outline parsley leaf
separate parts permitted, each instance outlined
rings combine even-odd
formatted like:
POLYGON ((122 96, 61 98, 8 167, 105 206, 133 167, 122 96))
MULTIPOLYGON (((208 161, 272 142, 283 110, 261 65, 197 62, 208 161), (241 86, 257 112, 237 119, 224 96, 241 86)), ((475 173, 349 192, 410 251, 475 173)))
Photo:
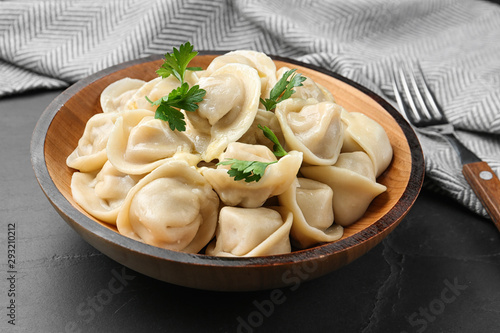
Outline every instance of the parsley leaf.
POLYGON ((276 157, 281 157, 287 155, 287 153, 280 143, 278 139, 271 129, 270 130, 267 126, 263 126, 259 124, 258 123, 258 128, 261 129, 266 137, 273 142, 273 152, 276 157))
POLYGON ((171 130, 186 131, 186 123, 184 119, 184 114, 179 110, 181 109, 192 112, 198 109, 198 103, 202 101, 206 93, 205 89, 200 89, 198 85, 196 85, 190 88, 187 83, 182 83, 181 86, 173 90, 167 95, 153 102, 146 96, 147 101, 157 107, 155 115, 155 119, 160 119, 168 122, 171 130))
POLYGON ((199 67, 188 67, 189 62, 199 53, 192 50, 194 46, 187 42, 181 45, 179 49, 173 48, 173 53, 166 53, 164 62, 161 66, 156 72, 156 73, 163 78, 167 78, 168 76, 173 75, 182 83, 184 83, 184 77, 186 70, 194 71, 198 71, 203 70, 199 67))
POLYGON ((264 174, 265 170, 269 164, 273 164, 279 161, 264 162, 256 161, 246 161, 235 159, 227 159, 216 164, 219 165, 230 165, 232 169, 229 169, 227 173, 232 177, 234 177, 234 181, 243 180, 246 182, 251 182, 253 181, 258 182, 264 174))
MULTIPOLYGON (((241 180, 245 180, 245 182, 259 181, 265 173, 265 169, 271 164, 277 163, 278 161, 265 162, 255 161, 247 161, 235 159, 227 159, 216 164, 219 165, 229 165, 231 166, 227 173, 236 181, 241 180)), ((288 154, 281 145, 275 134, 268 127, 258 124, 258 128, 264 132, 264 135, 274 143, 273 150, 274 155, 278 157, 284 156, 288 154)))
POLYGON ((263 104, 267 111, 271 111, 275 109, 277 104, 282 101, 289 98, 295 92, 294 87, 303 86, 302 82, 308 79, 299 73, 295 73, 296 69, 292 69, 285 72, 275 85, 270 92, 270 98, 265 100, 261 98, 260 101, 263 104), (288 81, 289 76, 290 80, 288 81))
POLYGON ((179 46, 179 49, 173 48, 173 53, 166 53, 164 62, 156 72, 161 78, 166 78, 173 74, 181 83, 181 86, 173 90, 167 95, 153 102, 146 96, 146 100, 154 106, 157 106, 155 115, 155 119, 160 119, 168 122, 171 130, 186 131, 186 124, 184 114, 179 110, 182 109, 188 111, 194 111, 198 109, 198 103, 202 101, 206 91, 197 85, 190 88, 188 83, 184 82, 184 77, 186 70, 197 71, 202 69, 199 67, 188 67, 189 62, 199 53, 193 51, 193 46, 188 42, 179 46))

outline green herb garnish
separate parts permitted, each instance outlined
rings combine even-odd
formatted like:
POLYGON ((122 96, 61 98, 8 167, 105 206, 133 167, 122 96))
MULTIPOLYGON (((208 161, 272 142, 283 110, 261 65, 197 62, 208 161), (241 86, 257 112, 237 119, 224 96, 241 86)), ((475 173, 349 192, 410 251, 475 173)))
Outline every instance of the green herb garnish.
POLYGON ((173 54, 167 53, 163 65, 155 72, 164 79, 173 74, 181 83, 181 86, 173 90, 167 95, 153 102, 147 96, 145 97, 148 102, 157 107, 155 115, 155 119, 160 119, 168 122, 171 130, 186 131, 186 124, 184 114, 179 110, 192 111, 198 110, 198 103, 202 101, 206 93, 205 89, 200 89, 199 84, 190 88, 188 83, 184 82, 184 77, 186 70, 195 71, 201 70, 201 67, 188 67, 189 62, 199 53, 193 51, 193 47, 188 41, 177 49, 173 47, 173 54))
POLYGON ((273 164, 279 161, 266 162, 254 161, 247 161, 235 159, 227 159, 227 160, 217 163, 217 165, 230 165, 231 167, 227 173, 236 180, 234 181, 243 180, 246 182, 251 182, 253 181, 258 182, 264 174, 265 170, 269 164, 273 164))
POLYGON ((199 67, 188 67, 189 63, 198 53, 198 52, 193 51, 193 46, 189 42, 185 42, 187 43, 180 45, 179 50, 173 47, 173 53, 169 53, 165 54, 165 58, 164 62, 161 66, 156 72, 156 73, 163 78, 167 78, 168 76, 173 75, 182 83, 184 83, 184 77, 186 70, 195 71, 199 71, 203 69, 199 67))
POLYGON ((258 124, 258 128, 262 130, 264 134, 269 140, 273 142, 273 152, 276 157, 281 157, 287 155, 287 153, 280 143, 278 139, 274 133, 273 134, 272 130, 265 126, 258 124))
POLYGON ((275 85, 270 92, 270 98, 265 100, 261 98, 260 101, 263 104, 267 111, 271 111, 275 109, 277 104, 282 101, 289 98, 295 92, 294 87, 303 86, 302 82, 307 78, 298 73, 295 73, 296 69, 292 69, 285 72, 280 79, 275 85), (290 77, 290 80, 287 79, 290 77))
POLYGON ((190 88, 187 83, 183 83, 181 86, 173 90, 167 95, 153 102, 146 97, 147 100, 153 105, 158 106, 155 113, 155 118, 167 121, 171 130, 186 131, 186 123, 184 119, 184 114, 179 110, 181 109, 192 112, 198 109, 197 103, 201 102, 206 93, 205 89, 200 89, 198 85, 196 85, 190 88))
MULTIPOLYGON (((263 176, 267 167, 272 164, 279 162, 277 161, 266 162, 256 161, 247 161, 236 159, 227 159, 216 164, 218 165, 230 165, 230 168, 227 173, 236 181, 243 180, 246 182, 251 182, 253 181, 258 182, 263 176)), ((275 134, 268 127, 259 125, 257 127, 264 132, 264 135, 274 143, 273 148, 273 152, 275 156, 280 157, 287 155, 287 153, 281 145, 275 134)))

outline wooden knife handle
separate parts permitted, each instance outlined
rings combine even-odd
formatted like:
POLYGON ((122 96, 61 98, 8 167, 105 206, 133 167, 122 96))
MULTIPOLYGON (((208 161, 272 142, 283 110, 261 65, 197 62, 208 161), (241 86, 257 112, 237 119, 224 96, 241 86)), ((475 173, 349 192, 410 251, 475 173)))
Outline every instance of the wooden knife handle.
POLYGON ((476 162, 474 163, 470 163, 463 166, 462 172, 468 182, 481 202, 498 229, 500 230, 500 181, 488 164, 485 162, 476 162))

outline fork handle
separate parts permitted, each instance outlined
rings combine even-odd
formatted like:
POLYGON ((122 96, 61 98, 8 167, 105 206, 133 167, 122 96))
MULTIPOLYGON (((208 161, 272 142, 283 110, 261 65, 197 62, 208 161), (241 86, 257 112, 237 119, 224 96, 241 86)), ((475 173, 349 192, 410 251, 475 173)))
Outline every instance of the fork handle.
POLYGON ((498 229, 500 231, 500 181, 488 164, 483 161, 479 162, 476 162, 463 165, 462 173, 481 202, 498 229))

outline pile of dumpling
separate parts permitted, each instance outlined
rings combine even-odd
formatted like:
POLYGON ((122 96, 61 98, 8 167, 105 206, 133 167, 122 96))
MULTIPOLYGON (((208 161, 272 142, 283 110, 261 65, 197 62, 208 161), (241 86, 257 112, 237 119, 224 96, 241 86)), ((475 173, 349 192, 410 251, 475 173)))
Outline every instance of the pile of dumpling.
POLYGON ((378 123, 361 113, 351 113, 335 103, 333 96, 325 88, 307 78, 290 98, 279 103, 274 111, 266 111, 258 99, 269 97, 269 92, 288 68, 276 69, 275 63, 265 54, 253 51, 234 51, 215 58, 205 71, 186 73, 185 81, 207 91, 196 112, 184 112, 187 124, 186 132, 172 131, 167 122, 155 118, 155 108, 145 98, 155 101, 181 85, 174 76, 146 81, 129 78, 122 79, 110 85, 102 92, 100 100, 102 112, 90 118, 74 152, 67 159, 67 166, 78 170, 73 173, 71 187, 74 200, 86 211, 97 219, 115 225, 121 234, 151 245, 172 250, 218 256, 260 256, 287 253, 294 248, 303 249, 319 243, 335 241, 342 237, 344 227, 353 223, 363 215, 373 198, 387 189, 375 180, 391 164, 392 147, 384 130, 378 123), (277 160, 272 151, 273 144, 256 125, 260 124, 272 130, 289 153, 268 167, 259 182, 236 181, 227 174, 229 166, 216 164, 227 159, 270 162, 277 160))

